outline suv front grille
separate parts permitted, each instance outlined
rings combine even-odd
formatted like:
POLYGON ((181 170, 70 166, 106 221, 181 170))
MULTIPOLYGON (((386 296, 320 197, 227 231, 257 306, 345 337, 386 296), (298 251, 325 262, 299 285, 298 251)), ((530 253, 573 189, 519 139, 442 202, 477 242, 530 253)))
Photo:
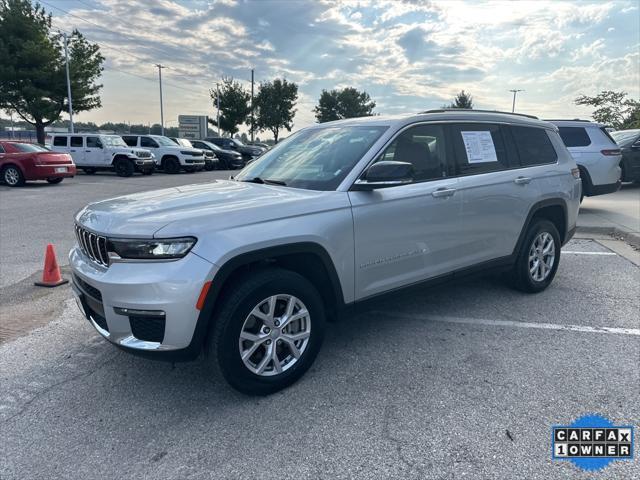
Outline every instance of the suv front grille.
POLYGON ((76 224, 75 229, 76 237, 79 245, 83 253, 87 256, 94 262, 102 266, 109 266, 109 258, 107 248, 107 241, 106 237, 94 234, 76 224))
POLYGON ((146 152, 140 151, 142 152, 137 152, 137 156, 140 158, 151 158, 151 154, 150 152, 146 152))

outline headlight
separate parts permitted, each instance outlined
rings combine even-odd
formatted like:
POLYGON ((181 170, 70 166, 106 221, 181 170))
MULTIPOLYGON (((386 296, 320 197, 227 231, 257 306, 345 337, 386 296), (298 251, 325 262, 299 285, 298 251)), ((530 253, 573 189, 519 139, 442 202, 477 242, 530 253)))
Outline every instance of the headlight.
POLYGON ((112 252, 125 259, 175 259, 184 257, 196 243, 197 239, 192 237, 181 237, 183 238, 160 239, 109 239, 107 247, 109 252, 112 252))

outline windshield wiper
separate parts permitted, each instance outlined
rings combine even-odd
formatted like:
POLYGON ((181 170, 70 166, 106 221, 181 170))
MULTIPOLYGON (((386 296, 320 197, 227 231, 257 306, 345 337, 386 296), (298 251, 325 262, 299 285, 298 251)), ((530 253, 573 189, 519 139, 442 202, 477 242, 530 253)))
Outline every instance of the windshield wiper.
POLYGON ((282 181, 278 180, 267 179, 263 179, 259 177, 254 177, 249 179, 243 180, 242 181, 251 183, 264 184, 277 185, 286 186, 286 183, 282 181))

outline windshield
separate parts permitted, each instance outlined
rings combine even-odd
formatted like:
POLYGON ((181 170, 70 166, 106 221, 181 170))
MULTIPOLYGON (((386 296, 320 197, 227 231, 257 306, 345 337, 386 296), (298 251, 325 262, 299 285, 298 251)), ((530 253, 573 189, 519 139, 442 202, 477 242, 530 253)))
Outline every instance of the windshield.
POLYGON ((388 127, 384 126, 334 126, 336 127, 314 128, 300 131, 279 144, 249 165, 235 179, 241 181, 250 181, 257 178, 267 181, 282 182, 288 186, 314 190, 335 190, 350 171, 388 127))
POLYGON ((175 147, 178 145, 168 137, 160 136, 154 136, 150 138, 152 138, 161 146, 175 147))
POLYGON ((179 144, 182 146, 190 148, 194 148, 193 147, 192 143, 188 140, 183 138, 178 138, 180 139, 177 139, 179 144))
POLYGON ((11 145, 21 152, 46 152, 50 151, 50 150, 46 148, 39 145, 34 144, 20 143, 13 143, 9 144, 11 145))
POLYGON ((640 134, 640 129, 636 129, 634 130, 628 130, 612 132, 609 134, 613 137, 617 144, 622 146, 628 144, 632 143, 640 134))
POLYGON ((105 136, 101 137, 102 140, 106 146, 111 147, 128 147, 126 143, 124 141, 120 136, 110 135, 109 136, 105 136))
POLYGON ((230 139, 238 146, 245 146, 240 140, 236 139, 232 139, 234 138, 230 139))

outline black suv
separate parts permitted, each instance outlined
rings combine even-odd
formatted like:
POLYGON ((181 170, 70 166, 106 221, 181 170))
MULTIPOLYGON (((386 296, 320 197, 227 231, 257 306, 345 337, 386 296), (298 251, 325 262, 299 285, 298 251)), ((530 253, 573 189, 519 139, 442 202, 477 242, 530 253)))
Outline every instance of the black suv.
POLYGON ((244 160, 248 161, 261 155, 265 150, 264 148, 256 146, 249 146, 234 138, 220 137, 207 137, 205 140, 214 144, 225 150, 235 150, 242 154, 244 160))

